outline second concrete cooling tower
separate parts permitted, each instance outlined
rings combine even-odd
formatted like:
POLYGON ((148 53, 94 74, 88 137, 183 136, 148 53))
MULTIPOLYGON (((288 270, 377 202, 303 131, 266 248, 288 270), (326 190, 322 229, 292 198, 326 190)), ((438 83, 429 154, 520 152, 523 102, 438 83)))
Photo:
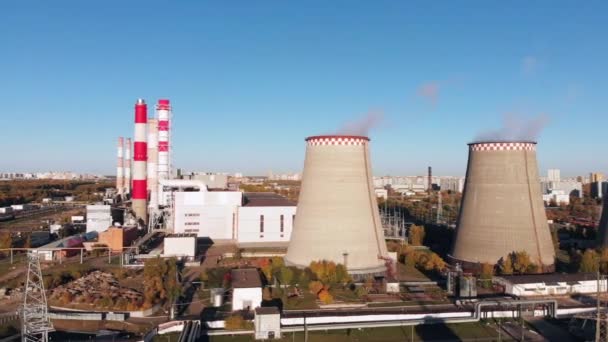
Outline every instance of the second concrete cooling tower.
POLYGON ((370 274, 384 272, 387 251, 379 216, 377 202, 373 186, 369 150, 369 138, 361 136, 353 136, 331 135, 332 136, 313 136, 306 139, 307 145, 301 190, 294 227, 285 260, 287 264, 303 268, 308 266, 313 261, 325 260, 346 265, 348 272, 352 274, 370 274))
POLYGON ((536 156, 536 142, 483 142, 469 144, 469 156, 464 191, 451 258, 453 262, 459 262, 465 269, 477 270, 480 263, 496 264, 501 258, 506 258, 510 253, 524 251, 530 256, 532 262, 542 267, 542 271, 549 272, 554 268, 555 253, 548 225, 541 193, 536 156))
POLYGON ((598 243, 598 247, 603 248, 608 248, 608 196, 604 194, 603 201, 603 207, 600 221, 598 229, 598 237, 597 239, 598 243))

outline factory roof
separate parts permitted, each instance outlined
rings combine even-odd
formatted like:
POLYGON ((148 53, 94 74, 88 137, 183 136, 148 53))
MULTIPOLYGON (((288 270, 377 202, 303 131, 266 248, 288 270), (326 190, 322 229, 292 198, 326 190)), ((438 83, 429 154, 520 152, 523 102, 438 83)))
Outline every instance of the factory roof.
POLYGON ((196 238, 197 236, 197 234, 189 233, 176 233, 172 234, 167 234, 165 238, 173 238, 188 237, 192 237, 196 238))
POLYGON ((595 273, 581 273, 565 274, 555 273, 553 274, 540 274, 522 275, 518 275, 500 276, 500 277, 513 284, 547 283, 569 282, 573 282, 594 280, 598 279, 595 273))
POLYGON ((261 279, 257 269, 253 268, 246 269, 235 269, 231 271, 232 283, 232 288, 257 288, 262 286, 261 279))
POLYGON ((258 315, 277 315, 280 313, 279 312, 278 308, 273 306, 274 307, 259 307, 255 308, 255 314, 258 315))
POLYGON ((274 193, 266 192, 253 192, 249 193, 243 193, 243 206, 248 207, 276 207, 295 206, 297 204, 280 195, 274 193))

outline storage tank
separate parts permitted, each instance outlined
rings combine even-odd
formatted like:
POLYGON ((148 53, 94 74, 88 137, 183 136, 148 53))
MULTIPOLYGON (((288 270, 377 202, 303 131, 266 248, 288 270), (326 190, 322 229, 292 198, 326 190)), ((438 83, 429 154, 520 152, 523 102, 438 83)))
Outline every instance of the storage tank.
POLYGON ((451 257, 451 263, 460 263, 463 269, 478 272, 481 263, 496 264, 502 258, 506 258, 510 253, 524 251, 530 256, 531 260, 545 272, 553 272, 555 253, 546 216, 541 193, 536 154, 536 142, 511 141, 509 142, 481 142, 469 144, 469 156, 463 197, 451 257))
POLYGON ((597 240, 600 248, 608 248, 608 195, 604 195, 603 200, 603 205, 601 217, 600 222, 598 228, 598 235, 597 240))
POLYGON ((370 138, 363 136, 328 135, 324 136, 313 136, 306 138, 307 147, 301 188, 296 217, 293 230, 285 259, 286 264, 302 268, 308 267, 312 261, 326 260, 345 265, 350 274, 359 275, 382 273, 386 271, 385 262, 387 251, 379 216, 378 207, 373 185, 369 148, 370 138))

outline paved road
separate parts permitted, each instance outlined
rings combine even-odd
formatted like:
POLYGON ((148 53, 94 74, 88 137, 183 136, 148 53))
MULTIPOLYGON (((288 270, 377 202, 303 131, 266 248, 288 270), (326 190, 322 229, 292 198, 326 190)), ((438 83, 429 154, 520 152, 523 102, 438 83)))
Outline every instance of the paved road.
POLYGON ((575 342, 579 340, 570 335, 568 331, 559 326, 555 325, 544 319, 539 317, 529 318, 525 319, 529 323, 538 331, 549 341, 575 342))

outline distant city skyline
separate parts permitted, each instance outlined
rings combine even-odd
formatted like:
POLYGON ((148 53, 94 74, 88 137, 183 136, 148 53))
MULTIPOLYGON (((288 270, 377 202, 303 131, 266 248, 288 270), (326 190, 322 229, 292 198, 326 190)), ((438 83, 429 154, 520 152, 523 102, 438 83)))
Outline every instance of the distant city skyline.
POLYGON ((377 121, 370 133, 372 165, 375 175, 423 175, 430 164, 438 175, 465 176, 468 149, 465 144, 495 131, 506 117, 519 117, 535 128, 523 127, 524 132, 538 135, 538 158, 541 176, 550 168, 559 168, 563 178, 608 171, 607 142, 604 138, 608 122, 606 109, 608 47, 601 43, 608 32, 605 16, 608 3, 593 0, 585 6, 566 1, 491 3, 480 1, 441 4, 379 1, 366 3, 313 1, 306 4, 276 1, 233 4, 195 2, 180 6, 146 1, 90 3, 70 0, 59 4, 0 2, 0 30, 3 42, 0 69, 5 81, 0 86, 3 97, 3 149, 8 152, 0 166, 5 171, 71 170, 81 173, 114 175, 117 136, 133 136, 133 105, 139 96, 151 104, 160 98, 170 98, 174 108, 173 145, 175 167, 191 170, 210 170, 265 175, 270 168, 280 173, 303 170, 306 136, 335 132, 372 112, 377 121))

